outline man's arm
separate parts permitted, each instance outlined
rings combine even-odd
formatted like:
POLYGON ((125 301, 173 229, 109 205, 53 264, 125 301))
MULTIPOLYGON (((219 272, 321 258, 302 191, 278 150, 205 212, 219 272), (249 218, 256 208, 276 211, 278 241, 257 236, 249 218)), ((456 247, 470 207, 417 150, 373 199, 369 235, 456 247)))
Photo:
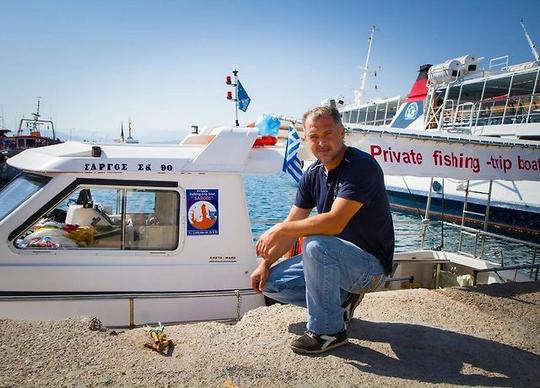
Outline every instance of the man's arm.
MULTIPOLYGON (((269 271, 270 266, 292 247, 297 238, 294 236, 274 236, 273 230, 277 225, 262 234, 257 242, 256 247, 256 251, 263 259, 251 275, 252 288, 258 292, 262 292, 264 288, 269 271)), ((312 209, 304 209, 293 205, 285 221, 283 222, 288 222, 300 220, 307 218, 312 209)))
POLYGON ((337 235, 342 232, 356 212, 358 212, 363 205, 362 203, 357 201, 339 197, 334 200, 331 210, 327 213, 323 213, 307 218, 299 220, 290 220, 276 225, 275 233, 281 236, 286 236, 295 237, 313 235, 337 235))

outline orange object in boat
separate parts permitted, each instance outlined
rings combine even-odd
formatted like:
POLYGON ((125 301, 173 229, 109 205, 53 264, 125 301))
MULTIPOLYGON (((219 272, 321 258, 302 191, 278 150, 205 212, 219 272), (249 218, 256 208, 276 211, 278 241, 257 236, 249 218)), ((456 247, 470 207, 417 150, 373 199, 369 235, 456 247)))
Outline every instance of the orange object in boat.
POLYGON ((288 252, 287 257, 290 258, 291 258, 302 253, 302 246, 304 238, 305 237, 299 237, 295 243, 293 245, 288 252))

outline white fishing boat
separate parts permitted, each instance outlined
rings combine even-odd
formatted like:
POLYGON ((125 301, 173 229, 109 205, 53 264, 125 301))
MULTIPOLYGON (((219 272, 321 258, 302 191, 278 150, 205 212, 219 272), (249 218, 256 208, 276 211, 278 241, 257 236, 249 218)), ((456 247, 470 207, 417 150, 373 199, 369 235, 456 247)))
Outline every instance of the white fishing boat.
MULTIPOLYGON (((249 277, 257 262, 241 174, 272 174, 282 167, 283 148, 274 146, 253 147, 258 135, 257 128, 217 128, 188 136, 178 145, 99 145, 71 142, 24 151, 7 162, 23 172, 0 192, 0 318, 43 320, 54 320, 81 315, 97 316, 106 326, 134 326, 148 323, 238 319, 248 310, 264 305, 264 298, 251 289, 249 277)), ((444 275, 457 281, 469 274, 469 284, 531 279, 516 269, 500 268, 500 264, 480 260, 481 255, 422 249, 418 251, 396 253, 393 277, 385 283, 387 288, 418 286, 435 287, 447 284, 439 281, 444 275)), ((515 143, 520 155, 528 157, 529 145, 515 143)), ((431 171, 414 167, 410 173, 425 175, 431 171)), ((392 173, 392 163, 381 163, 387 174, 392 173)), ((456 169, 447 169, 448 177, 456 177, 456 169)), ((394 134, 376 134, 375 139, 385 138, 394 134)), ((500 144, 483 144, 479 146, 500 148, 500 144)), ((534 262, 526 269, 539 268, 534 262)))
POLYGON ((99 316, 105 324, 115 326, 137 325, 152 322, 172 322, 237 318, 247 311, 263 304, 264 299, 250 288, 249 274, 257 263, 244 196, 241 174, 269 174, 277 171, 282 165, 282 153, 274 147, 251 148, 257 137, 256 129, 216 129, 212 134, 188 136, 180 145, 163 146, 123 145, 92 145, 72 142, 26 151, 10 159, 9 164, 25 172, 0 192, 0 309, 0 318, 39 319, 57 319, 82 314, 99 316))
MULTIPOLYGON (((418 77, 408 95, 374 100, 366 103, 362 101, 362 89, 357 92, 354 102, 346 104, 341 100, 335 101, 342 115, 343 122, 348 129, 347 142, 352 145, 356 145, 363 132, 374 127, 403 129, 434 133, 438 132, 443 136, 450 133, 501 138, 540 141, 540 58, 523 26, 534 56, 534 61, 510 66, 508 56, 491 59, 487 68, 480 68, 481 58, 468 55, 448 60, 441 64, 420 66, 418 77)), ((438 195, 433 198, 433 210, 442 214, 443 199, 445 204, 445 216, 452 220, 460 220, 465 211, 465 219, 478 225, 486 222, 487 226, 522 233, 534 238, 540 237, 540 183, 532 181, 500 181, 496 177, 492 180, 452 179, 443 179, 442 174, 434 173, 438 195)), ((403 176, 386 176, 385 181, 392 206, 398 209, 417 212, 424 208, 432 182, 430 178, 403 176)), ((365 84, 373 33, 373 29, 362 84, 365 84)))

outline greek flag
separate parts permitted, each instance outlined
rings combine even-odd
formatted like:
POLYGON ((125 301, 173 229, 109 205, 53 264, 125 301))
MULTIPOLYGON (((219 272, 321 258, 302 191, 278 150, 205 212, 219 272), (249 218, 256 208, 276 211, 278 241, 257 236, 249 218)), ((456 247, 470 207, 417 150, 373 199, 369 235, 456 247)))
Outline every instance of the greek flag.
POLYGON ((298 150, 301 142, 300 137, 297 131, 291 124, 288 129, 288 136, 283 166, 282 171, 289 173, 294 180, 298 183, 300 180, 303 174, 301 162, 298 156, 298 150))
POLYGON ((242 85, 238 79, 237 84, 237 89, 238 87, 237 94, 238 92, 237 103, 238 109, 242 110, 242 111, 246 112, 251 100, 249 96, 242 85))

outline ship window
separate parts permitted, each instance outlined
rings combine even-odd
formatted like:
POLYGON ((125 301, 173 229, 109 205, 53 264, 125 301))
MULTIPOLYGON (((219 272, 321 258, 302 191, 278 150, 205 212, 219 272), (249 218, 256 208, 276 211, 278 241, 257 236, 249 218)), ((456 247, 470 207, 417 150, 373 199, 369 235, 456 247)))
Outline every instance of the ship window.
POLYGON ((390 123, 392 119, 395 115, 397 110, 399 101, 397 100, 395 101, 391 101, 388 103, 388 107, 387 112, 385 124, 390 124, 390 123))
POLYGON ((0 220, 4 219, 9 214, 34 194, 46 184, 49 179, 44 177, 25 174, 22 174, 9 183, 0 193, 0 220))
POLYGON ((507 78, 503 78, 491 79, 486 81, 485 90, 483 98, 484 100, 488 99, 492 99, 492 100, 505 98, 508 96, 508 92, 510 84, 510 77, 505 77, 507 78))
POLYGON ((377 125, 381 125, 384 124, 385 113, 386 109, 386 103, 381 104, 377 105, 376 120, 375 124, 377 125))
POLYGON ((375 113, 376 105, 372 105, 368 106, 368 111, 367 115, 366 124, 373 124, 374 119, 375 117, 375 113))
POLYGON ((358 122, 358 123, 363 124, 365 124, 366 118, 367 108, 364 107, 364 108, 359 109, 358 122))
POLYGON ((512 82, 511 91, 511 96, 524 95, 532 95, 536 77, 536 72, 528 72, 530 73, 518 74, 514 75, 512 82))
POLYGON ((358 110, 352 110, 351 112, 350 123, 357 123, 358 121, 358 110))
MULTIPOLYGON (((452 100, 454 104, 457 103, 460 93, 461 87, 459 86, 451 86, 448 95, 448 100, 452 100)), ((449 107, 451 105, 447 103, 447 107, 449 107)))
POLYGON ((349 123, 350 121, 350 116, 351 112, 349 111, 345 111, 343 114, 343 120, 341 120, 345 123, 349 123))
POLYGON ((510 94, 507 105, 505 114, 504 123, 518 123, 535 122, 536 117, 533 108, 534 97, 532 96, 536 77, 536 72, 530 72, 528 73, 517 74, 513 76, 510 94))
POLYGON ((178 246, 179 234, 179 194, 175 191, 149 188, 137 189, 122 187, 110 187, 80 186, 47 212, 40 220, 25 231, 15 242, 16 247, 24 249, 92 249, 125 250, 174 250, 178 246))
POLYGON ((486 81, 484 95, 479 108, 479 115, 478 124, 485 125, 494 125, 503 124, 503 117, 505 121, 511 119, 506 116, 505 110, 507 105, 508 94, 510 85, 510 77, 506 77, 502 78, 491 79, 486 81))
POLYGON ((481 98, 483 87, 483 82, 474 83, 463 85, 461 94, 459 102, 461 104, 470 102, 474 103, 482 99, 481 98))

